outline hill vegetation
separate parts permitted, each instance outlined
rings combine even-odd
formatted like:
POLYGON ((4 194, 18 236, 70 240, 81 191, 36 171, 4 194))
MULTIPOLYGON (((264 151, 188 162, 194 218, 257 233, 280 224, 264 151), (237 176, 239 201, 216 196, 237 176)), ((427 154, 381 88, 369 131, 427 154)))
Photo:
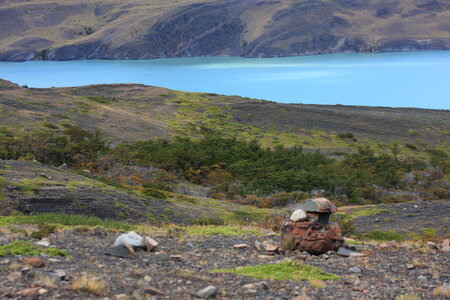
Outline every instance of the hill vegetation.
POLYGON ((446 0, 403 0, 399 1, 381 0, 372 1, 362 0, 299 0, 279 1, 243 0, 233 1, 209 0, 183 0, 171 1, 143 0, 126 3, 118 0, 98 1, 89 0, 82 3, 71 0, 54 1, 42 0, 20 1, 2 0, 0 10, 0 60, 12 61, 35 60, 116 59, 145 59, 165 57, 229 55, 251 57, 271 57, 343 52, 406 51, 450 48, 449 26, 450 6, 446 0))
POLYGON ((86 170, 111 182, 127 186, 151 197, 165 198, 165 193, 178 193, 196 196, 205 196, 263 207, 278 207, 293 203, 319 192, 324 193, 339 204, 408 201, 419 199, 446 199, 450 197, 448 183, 450 164, 448 135, 449 123, 448 112, 433 110, 348 107, 342 106, 288 105, 237 97, 227 97, 213 94, 187 93, 137 85, 105 85, 74 88, 28 89, 4 82, 0 91, 2 122, 0 159, 26 159, 56 166, 65 164, 71 168, 86 170), (397 119, 392 121, 388 119, 395 115, 397 119))

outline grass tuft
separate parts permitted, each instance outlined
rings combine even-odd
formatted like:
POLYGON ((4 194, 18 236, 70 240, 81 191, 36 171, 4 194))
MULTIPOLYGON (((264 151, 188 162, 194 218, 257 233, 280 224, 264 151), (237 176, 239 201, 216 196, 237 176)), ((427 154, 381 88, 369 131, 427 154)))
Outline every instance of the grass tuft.
POLYGON ((311 278, 310 280, 309 278, 309 282, 310 286, 314 288, 315 289, 323 289, 326 285, 324 281, 320 279, 315 278, 311 278))
POLYGON ((437 287, 433 290, 433 293, 434 297, 442 297, 446 299, 450 299, 450 285, 448 284, 444 284, 444 285, 437 287))
POLYGON ((74 280, 73 285, 74 288, 82 292, 92 294, 98 296, 102 296, 106 295, 108 291, 108 287, 106 282, 95 277, 90 275, 83 275, 83 276, 79 278, 74 280))
POLYGON ((403 295, 400 295, 395 298, 395 300, 421 300, 423 299, 419 296, 414 294, 407 294, 403 295))
POLYGON ((308 280, 312 279, 327 280, 332 280, 339 279, 340 276, 326 272, 319 268, 302 264, 298 262, 285 261, 275 264, 270 264, 255 266, 250 266, 240 267, 233 269, 218 269, 212 270, 212 272, 219 273, 228 273, 252 277, 254 278, 272 280, 308 280))

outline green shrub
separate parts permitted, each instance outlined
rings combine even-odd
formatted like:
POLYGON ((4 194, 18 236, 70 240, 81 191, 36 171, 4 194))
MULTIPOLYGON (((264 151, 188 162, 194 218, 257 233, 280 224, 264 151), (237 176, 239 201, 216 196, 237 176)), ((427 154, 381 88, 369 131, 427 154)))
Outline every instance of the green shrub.
POLYGON ((161 199, 166 199, 166 195, 162 192, 156 189, 152 188, 146 188, 143 190, 143 194, 148 197, 158 198, 161 199))
POLYGON ((55 225, 49 224, 39 224, 38 227, 38 231, 32 233, 31 235, 32 237, 40 240, 41 239, 55 232, 57 227, 55 225))

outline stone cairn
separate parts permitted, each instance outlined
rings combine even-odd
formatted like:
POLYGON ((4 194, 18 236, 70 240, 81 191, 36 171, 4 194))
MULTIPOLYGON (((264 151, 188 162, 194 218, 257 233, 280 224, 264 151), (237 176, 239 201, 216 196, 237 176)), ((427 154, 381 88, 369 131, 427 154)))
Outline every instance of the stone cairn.
POLYGON ((292 207, 293 212, 289 220, 285 222, 282 228, 281 239, 281 244, 290 244, 292 250, 306 251, 312 254, 319 255, 333 250, 334 251, 341 247, 344 243, 339 225, 334 223, 329 223, 330 214, 337 212, 337 208, 327 198, 310 199, 292 207))

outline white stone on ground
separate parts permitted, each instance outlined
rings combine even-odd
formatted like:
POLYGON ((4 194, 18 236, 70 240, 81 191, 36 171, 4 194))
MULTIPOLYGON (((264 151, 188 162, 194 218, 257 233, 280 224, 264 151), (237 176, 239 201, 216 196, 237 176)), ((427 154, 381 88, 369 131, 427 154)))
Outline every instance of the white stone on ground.
POLYGON ((122 234, 118 237, 116 239, 113 245, 113 246, 117 246, 124 245, 127 243, 135 247, 141 247, 145 246, 145 242, 144 238, 133 231, 131 231, 126 234, 122 234))

